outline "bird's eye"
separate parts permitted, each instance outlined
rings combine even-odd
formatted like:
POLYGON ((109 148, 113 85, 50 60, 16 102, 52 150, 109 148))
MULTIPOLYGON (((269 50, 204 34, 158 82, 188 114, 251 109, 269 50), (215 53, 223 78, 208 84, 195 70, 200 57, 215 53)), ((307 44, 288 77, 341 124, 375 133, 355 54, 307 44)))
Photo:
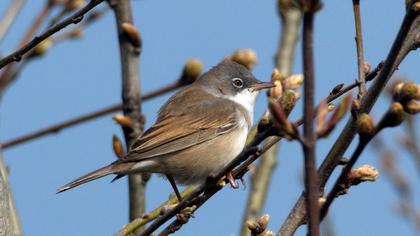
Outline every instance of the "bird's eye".
POLYGON ((243 82, 242 79, 238 78, 234 78, 232 81, 232 83, 235 87, 240 88, 244 87, 243 86, 243 82))

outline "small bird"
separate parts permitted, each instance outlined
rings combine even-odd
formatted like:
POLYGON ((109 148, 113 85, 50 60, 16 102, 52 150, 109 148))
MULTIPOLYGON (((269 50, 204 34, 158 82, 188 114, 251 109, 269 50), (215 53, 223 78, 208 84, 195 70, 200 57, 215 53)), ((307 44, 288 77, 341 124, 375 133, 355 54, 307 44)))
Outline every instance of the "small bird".
POLYGON ((243 150, 249 130, 252 126, 254 103, 259 90, 273 87, 272 83, 264 83, 256 79, 246 67, 233 61, 225 60, 215 66, 189 86, 178 92, 169 99, 160 110, 155 124, 134 142, 126 156, 104 167, 83 176, 59 188, 57 193, 62 192, 88 182, 110 174, 116 174, 115 180, 123 176, 134 173, 158 173, 166 176, 170 182, 179 200, 182 200, 175 183, 191 185, 203 183, 209 175, 216 173, 231 161, 243 150))

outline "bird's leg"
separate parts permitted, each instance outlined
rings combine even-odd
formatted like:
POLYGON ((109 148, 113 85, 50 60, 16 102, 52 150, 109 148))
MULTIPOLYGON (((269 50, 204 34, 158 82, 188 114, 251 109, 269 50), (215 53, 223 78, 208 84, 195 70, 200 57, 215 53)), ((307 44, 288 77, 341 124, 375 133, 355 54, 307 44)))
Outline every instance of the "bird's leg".
POLYGON ((174 191, 176 196, 177 196, 179 202, 183 201, 182 200, 181 194, 180 193, 176 185, 174 178, 170 175, 166 175, 166 176, 170 183, 174 191))
POLYGON ((233 177, 231 172, 230 171, 227 175, 226 173, 225 179, 226 177, 226 182, 228 182, 234 190, 235 189, 239 188, 239 187, 235 181, 235 179, 233 177))

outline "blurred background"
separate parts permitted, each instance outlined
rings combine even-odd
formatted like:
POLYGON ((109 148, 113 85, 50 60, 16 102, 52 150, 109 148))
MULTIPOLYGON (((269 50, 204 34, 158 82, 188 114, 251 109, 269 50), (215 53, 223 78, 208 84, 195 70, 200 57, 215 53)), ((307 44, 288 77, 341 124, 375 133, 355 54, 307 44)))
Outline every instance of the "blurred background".
MULTIPOLYGON (((115 160, 111 144, 113 134, 123 138, 120 127, 108 115, 100 118, 27 143, 4 150, 3 157, 10 170, 9 179, 23 227, 26 235, 111 235, 128 222, 128 198, 126 177, 110 185, 110 176, 58 195, 54 194, 58 187, 79 176, 115 160)), ((274 56, 278 48, 281 26, 275 1, 229 0, 198 1, 190 0, 167 1, 161 0, 133 0, 132 5, 135 24, 141 33, 143 46, 140 63, 141 93, 150 92, 178 79, 186 59, 199 58, 207 70, 240 47, 254 49, 259 59, 253 73, 261 80, 268 81, 274 66, 274 56)), ((1 96, 0 115, 0 143, 38 129, 121 101, 120 65, 115 23, 112 12, 108 11, 105 15, 84 29, 82 38, 72 40, 65 40, 52 46, 44 56, 27 64, 15 83, 1 96)), ((363 184, 351 188, 349 193, 335 201, 330 211, 329 224, 334 235, 344 236, 357 235, 419 235, 419 225, 400 214, 400 195, 387 172, 383 168, 382 155, 370 147, 363 154, 356 166, 369 164, 379 168, 380 176, 376 182, 363 184)), ((340 83, 351 84, 357 76, 354 21, 352 3, 348 1, 325 1, 322 9, 315 17, 315 46, 316 102, 327 96, 333 87, 340 83)), ((264 211, 271 216, 268 228, 276 233, 303 189, 303 155, 299 143, 281 141, 277 165, 264 211)), ((177 235, 238 235, 248 191, 226 187, 195 213, 195 217, 180 230, 177 235)), ((373 67, 386 57, 400 25, 405 12, 403 1, 387 1, 372 0, 361 2, 365 59, 373 67)), ((397 141, 407 133, 407 128, 386 129, 381 135, 382 143, 376 146, 380 149, 387 148, 395 153, 395 163, 412 192, 413 200, 408 207, 420 211, 420 173, 412 154, 397 141)), ((0 54, 6 55, 13 50, 45 1, 27 1, 7 35, 0 43, 0 54)), ((172 191, 168 182, 154 174, 148 184, 146 204, 149 211, 168 198, 172 191)), ((406 59, 395 74, 399 76, 419 83, 419 52, 413 52, 406 59)), ((146 120, 146 129, 154 122, 158 109, 171 94, 167 94, 141 104, 146 120)), ((322 161, 343 126, 343 120, 329 138, 320 140, 317 146, 318 164, 322 161)), ((384 94, 371 113, 378 119, 390 102, 384 94)), ((267 101, 263 93, 258 99, 254 118, 258 119, 266 108, 267 101)), ((300 39, 292 73, 302 73, 300 39)), ((291 115, 291 121, 302 116, 302 104, 298 103, 291 115)), ((0 14, 4 13, 10 1, 1 1, 0 14)), ((305 235, 307 227, 301 227, 296 235, 305 235)), ((97 7, 106 9, 108 4, 104 3, 97 7)), ((345 154, 349 155, 354 148, 354 144, 345 154)), ((413 123, 419 126, 418 117, 413 123)), ((53 11, 52 17, 59 11, 53 11)))

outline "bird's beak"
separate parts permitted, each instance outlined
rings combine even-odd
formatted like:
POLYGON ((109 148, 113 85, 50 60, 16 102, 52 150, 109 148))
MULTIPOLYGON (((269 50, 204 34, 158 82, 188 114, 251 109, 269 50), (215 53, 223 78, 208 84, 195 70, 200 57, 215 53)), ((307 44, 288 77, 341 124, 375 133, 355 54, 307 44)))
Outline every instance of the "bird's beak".
POLYGON ((260 83, 256 83, 252 85, 251 85, 249 89, 251 93, 252 92, 259 91, 259 90, 266 89, 274 87, 274 84, 267 82, 258 82, 260 83))

